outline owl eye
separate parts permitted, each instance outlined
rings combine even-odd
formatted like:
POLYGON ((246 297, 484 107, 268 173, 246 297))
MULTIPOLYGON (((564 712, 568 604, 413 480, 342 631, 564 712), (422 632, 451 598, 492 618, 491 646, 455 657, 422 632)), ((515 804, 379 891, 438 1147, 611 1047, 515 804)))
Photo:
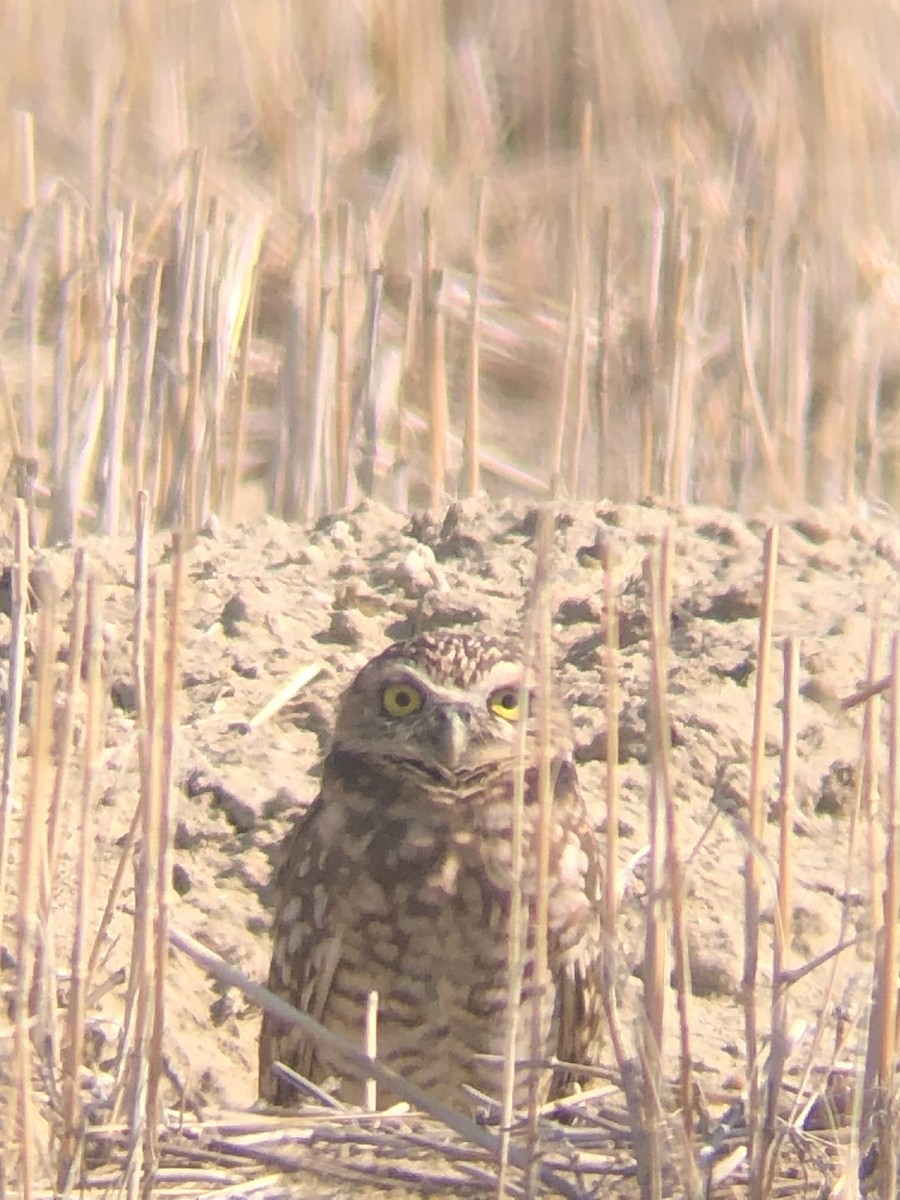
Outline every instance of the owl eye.
POLYGON ((408 683, 388 685, 382 692, 382 708, 389 716, 399 718, 407 716, 417 711, 422 705, 422 695, 416 688, 408 683))
POLYGON ((494 714, 510 722, 518 720, 520 710, 518 689, 507 687, 495 690, 489 698, 489 708, 494 714))

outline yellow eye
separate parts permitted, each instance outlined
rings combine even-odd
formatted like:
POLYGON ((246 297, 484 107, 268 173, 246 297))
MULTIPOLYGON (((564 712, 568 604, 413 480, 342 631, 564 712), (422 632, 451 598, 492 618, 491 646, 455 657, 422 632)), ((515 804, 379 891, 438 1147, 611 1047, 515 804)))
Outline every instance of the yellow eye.
POLYGON ((382 693, 382 708, 389 716, 399 718, 407 716, 417 711, 422 706, 422 696, 416 688, 407 683, 389 684, 382 693))
POLYGON ((510 722, 518 721, 520 709, 518 689, 507 687, 499 689, 492 693, 489 699, 489 708, 496 715, 510 722))

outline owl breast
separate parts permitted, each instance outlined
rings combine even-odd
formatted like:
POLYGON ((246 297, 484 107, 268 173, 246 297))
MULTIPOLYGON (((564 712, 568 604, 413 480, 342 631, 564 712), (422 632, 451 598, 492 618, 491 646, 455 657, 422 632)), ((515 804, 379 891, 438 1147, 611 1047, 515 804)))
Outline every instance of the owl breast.
MULTIPOLYGON (((340 754, 329 765, 327 780, 331 802, 299 822, 296 852, 287 854, 279 886, 296 899, 279 913, 270 983, 275 991, 298 994, 302 1007, 361 1046, 368 993, 378 992, 378 1056, 387 1066, 459 1107, 467 1104, 463 1083, 497 1099, 502 1093, 502 1058, 506 1034, 509 918, 512 893, 512 777, 485 773, 455 790, 411 788, 408 777, 340 754)), ((597 957, 599 944, 590 892, 597 878, 578 835, 559 826, 552 847, 548 937, 552 976, 540 996, 532 986, 533 936, 525 949, 517 1059, 531 1060, 532 1038, 537 1031, 540 1056, 572 1057, 562 1042, 563 1006, 576 983, 580 962, 597 957)), ((334 1072, 332 1065, 294 1033, 284 1033, 274 1054, 318 1083, 334 1072)), ((525 860, 533 860, 535 804, 526 804, 525 860)), ((535 913, 533 871, 524 875, 525 912, 535 913)), ((347 1101, 360 1102, 361 1086, 346 1080, 339 1093, 347 1101)), ((516 1101, 524 1103, 529 1080, 524 1069, 517 1078, 516 1101)), ((556 793, 567 795, 575 778, 563 770, 561 783, 556 793)), ((538 1093, 546 1096, 554 1082, 545 1072, 538 1093)), ((269 1098, 286 1099, 276 1086, 269 1098)))

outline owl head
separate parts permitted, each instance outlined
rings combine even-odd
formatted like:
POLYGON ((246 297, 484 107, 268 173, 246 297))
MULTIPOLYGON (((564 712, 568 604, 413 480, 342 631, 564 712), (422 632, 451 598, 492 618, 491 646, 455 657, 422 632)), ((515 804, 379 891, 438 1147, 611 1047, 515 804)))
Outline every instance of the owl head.
POLYGON ((525 669, 521 649, 513 642, 466 632, 439 631, 394 644, 363 667, 343 696, 336 723, 335 745, 348 750, 378 751, 393 759, 406 758, 445 774, 463 774, 491 761, 513 759, 517 751, 520 721, 526 721, 526 738, 537 739, 536 691, 525 669))

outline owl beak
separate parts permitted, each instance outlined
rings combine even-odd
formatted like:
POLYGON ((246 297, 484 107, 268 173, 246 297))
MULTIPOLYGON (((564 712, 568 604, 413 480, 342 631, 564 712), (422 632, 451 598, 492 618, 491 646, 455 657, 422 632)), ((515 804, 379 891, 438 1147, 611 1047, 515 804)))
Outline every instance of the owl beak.
POLYGON ((469 742, 469 727, 472 714, 466 706, 452 705, 441 711, 439 750, 441 758, 449 769, 456 770, 465 756, 469 742))

